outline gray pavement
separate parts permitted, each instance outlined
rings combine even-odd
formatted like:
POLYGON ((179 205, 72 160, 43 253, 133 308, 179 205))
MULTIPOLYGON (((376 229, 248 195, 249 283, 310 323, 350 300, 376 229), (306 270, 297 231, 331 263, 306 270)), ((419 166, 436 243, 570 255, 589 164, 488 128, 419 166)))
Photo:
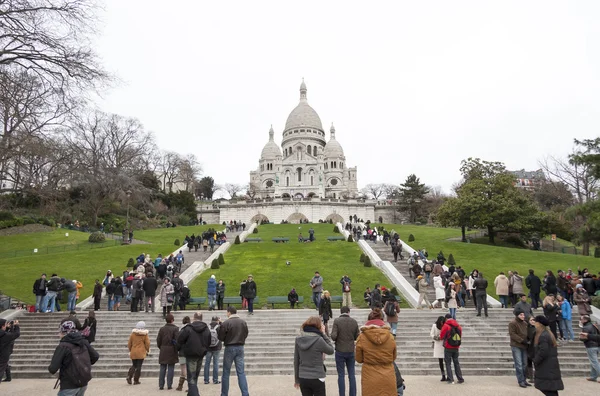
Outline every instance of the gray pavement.
MULTIPOLYGON (((448 385, 439 381, 439 377, 427 376, 406 376, 407 387, 404 396, 416 396, 460 394, 466 396, 474 395, 479 396, 497 396, 509 391, 511 396, 539 395, 542 393, 532 387, 524 389, 518 387, 515 377, 481 376, 474 378, 465 377, 465 384, 448 385)), ((185 395, 186 393, 173 390, 159 390, 157 378, 141 378, 142 385, 127 385, 124 379, 106 379, 93 379, 88 386, 86 396, 101 396, 142 395, 146 396, 157 395, 185 395)), ((255 396, 277 396, 300 395, 300 391, 293 388, 293 376, 250 376, 248 379, 250 395, 255 396)), ((49 396, 57 394, 57 390, 52 390, 55 380, 18 379, 8 383, 4 382, 0 384, 0 394, 4 396, 21 395, 49 396)), ((591 383, 582 378, 564 378, 565 389, 559 395, 600 395, 600 383, 591 383)), ((207 385, 200 383, 199 388, 201 396, 220 396, 220 385, 211 384, 207 385)), ((337 395, 337 375, 328 375, 326 382, 328 395, 337 395)), ((241 396, 237 383, 237 378, 233 375, 230 380, 230 396, 241 396)), ((358 395, 360 396, 360 377, 357 377, 358 395)))

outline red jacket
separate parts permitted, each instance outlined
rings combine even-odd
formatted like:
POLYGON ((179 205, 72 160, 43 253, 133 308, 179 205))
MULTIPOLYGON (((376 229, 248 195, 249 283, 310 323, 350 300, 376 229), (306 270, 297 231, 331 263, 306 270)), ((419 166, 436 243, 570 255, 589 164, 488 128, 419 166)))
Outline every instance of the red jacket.
POLYGON ((460 346, 454 346, 448 345, 447 341, 447 337, 449 337, 450 333, 451 327, 457 327, 462 338, 462 329, 460 325, 453 319, 448 319, 443 326, 440 333, 440 339, 444 340, 443 344, 445 348, 452 349, 459 349, 460 346))

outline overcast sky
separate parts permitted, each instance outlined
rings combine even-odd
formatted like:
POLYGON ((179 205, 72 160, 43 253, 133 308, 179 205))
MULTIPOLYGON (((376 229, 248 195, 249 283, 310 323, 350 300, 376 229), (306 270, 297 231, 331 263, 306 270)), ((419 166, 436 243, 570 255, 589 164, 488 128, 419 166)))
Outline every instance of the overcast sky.
POLYGON ((105 95, 99 106, 106 111, 137 117, 151 131, 162 149, 198 155, 206 174, 220 183, 248 183, 250 170, 255 169, 272 123, 278 144, 288 115, 298 102, 301 79, 306 78, 309 104, 317 111, 329 138, 329 125, 335 123, 337 140, 342 144, 348 166, 357 166, 359 188, 369 183, 402 183, 412 172, 428 185, 440 185, 446 193, 459 178, 460 160, 472 157, 504 162, 509 169, 537 170, 539 160, 547 155, 566 156, 573 146, 573 139, 598 137, 600 110, 600 1, 377 1, 195 1, 107 0, 97 47, 106 67, 124 81, 105 95))

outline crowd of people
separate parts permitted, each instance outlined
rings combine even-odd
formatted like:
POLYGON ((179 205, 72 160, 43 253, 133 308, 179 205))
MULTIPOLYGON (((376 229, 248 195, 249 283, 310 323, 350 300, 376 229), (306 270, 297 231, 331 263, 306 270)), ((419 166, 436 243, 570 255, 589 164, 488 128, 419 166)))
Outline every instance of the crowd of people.
POLYGON ((188 252, 191 252, 193 248, 196 253, 201 246, 205 253, 210 249, 210 253, 214 252, 215 245, 218 246, 224 244, 227 240, 227 236, 225 232, 218 232, 212 229, 210 229, 198 235, 193 234, 190 236, 186 235, 184 239, 184 244, 186 244, 188 248, 188 252))
POLYGON ((246 226, 245 222, 244 224, 241 220, 230 220, 229 223, 225 222, 226 230, 228 232, 232 232, 245 231, 246 226))

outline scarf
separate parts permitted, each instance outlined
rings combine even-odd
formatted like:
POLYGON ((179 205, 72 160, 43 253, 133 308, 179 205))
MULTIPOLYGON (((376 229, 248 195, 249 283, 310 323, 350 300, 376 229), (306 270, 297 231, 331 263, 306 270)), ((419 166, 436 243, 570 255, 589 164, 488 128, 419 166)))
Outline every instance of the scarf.
POLYGON ((322 337, 324 340, 325 338, 325 337, 321 330, 316 328, 312 326, 305 326, 303 329, 304 332, 311 333, 315 333, 322 337))

